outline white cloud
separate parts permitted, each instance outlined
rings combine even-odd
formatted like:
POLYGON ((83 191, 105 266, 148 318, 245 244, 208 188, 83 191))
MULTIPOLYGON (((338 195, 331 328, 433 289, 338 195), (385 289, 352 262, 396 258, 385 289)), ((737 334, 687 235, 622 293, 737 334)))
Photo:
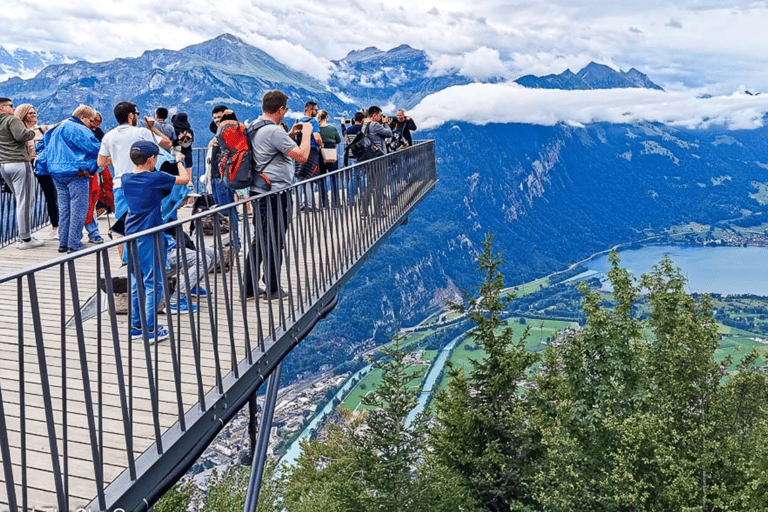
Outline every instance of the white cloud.
POLYGON ((411 116, 420 120, 420 127, 433 128, 450 121, 463 121, 482 125, 490 123, 524 123, 550 126, 559 123, 567 123, 576 126, 597 122, 628 123, 643 121, 657 122, 688 128, 705 128, 712 125, 723 125, 730 129, 754 129, 766 123, 764 117, 768 109, 768 95, 753 96, 743 93, 699 99, 688 92, 667 92, 645 89, 580 90, 574 91, 525 88, 514 83, 494 84, 475 83, 446 89, 429 96, 409 112, 411 116))
POLYGON ((466 77, 478 80, 487 80, 493 78, 510 78, 511 72, 507 65, 502 60, 498 50, 483 46, 470 52, 465 53, 461 55, 441 55, 435 58, 430 68, 430 75, 437 76, 454 72, 458 72, 466 77))
POLYGON ((18 0, 9 4, 0 43, 35 50, 50 50, 95 61, 138 56, 145 50, 163 48, 176 50, 229 32, 255 44, 294 69, 304 69, 321 79, 328 74, 329 60, 340 59, 350 51, 376 45, 383 51, 403 43, 425 50, 436 59, 434 69, 455 69, 477 78, 494 76, 514 78, 524 74, 561 73, 567 66, 576 71, 592 60, 623 69, 636 67, 658 83, 681 83, 690 88, 706 86, 714 93, 731 92, 741 85, 751 90, 768 90, 768 47, 765 43, 764 28, 768 23, 768 5, 762 0, 648 0, 641 2, 617 2, 613 0, 486 0, 479 2, 461 0, 391 0, 381 3, 340 0, 282 0, 278 2, 263 0, 192 0, 159 4, 150 0, 83 0, 75 4, 68 0, 48 0, 43 10, 37 2, 18 0))

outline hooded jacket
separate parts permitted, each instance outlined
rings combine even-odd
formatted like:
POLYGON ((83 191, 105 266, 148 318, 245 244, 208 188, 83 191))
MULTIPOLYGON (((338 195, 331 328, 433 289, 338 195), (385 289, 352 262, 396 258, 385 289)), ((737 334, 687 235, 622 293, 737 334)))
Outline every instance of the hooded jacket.
POLYGON ((79 118, 71 117, 55 128, 48 131, 43 138, 44 148, 42 158, 38 157, 38 172, 42 166, 53 176, 60 176, 93 175, 98 169, 96 162, 100 146, 99 142, 92 131, 79 118))

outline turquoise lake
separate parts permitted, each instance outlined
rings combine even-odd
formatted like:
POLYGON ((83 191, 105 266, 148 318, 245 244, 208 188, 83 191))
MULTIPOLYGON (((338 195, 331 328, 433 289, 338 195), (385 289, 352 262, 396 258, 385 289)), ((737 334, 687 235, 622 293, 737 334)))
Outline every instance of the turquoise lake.
MULTIPOLYGON (((667 245, 665 246, 650 246, 619 251, 622 267, 628 269, 636 276, 646 273, 667 254, 688 280, 687 291, 691 293, 750 294, 768 296, 768 248, 760 247, 723 247, 677 246, 667 245)), ((608 272, 610 266, 607 255, 600 255, 585 263, 586 268, 602 273, 608 272)))

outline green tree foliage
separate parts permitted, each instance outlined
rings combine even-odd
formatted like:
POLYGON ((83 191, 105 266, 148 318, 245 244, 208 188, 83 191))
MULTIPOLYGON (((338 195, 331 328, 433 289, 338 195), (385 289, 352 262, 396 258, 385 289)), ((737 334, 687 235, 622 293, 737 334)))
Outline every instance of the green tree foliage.
POLYGON ((716 361, 718 338, 711 302, 706 296, 697 301, 684 292, 685 279, 667 258, 637 282, 619 264, 618 256, 612 253, 609 277, 613 290, 612 304, 606 304, 600 294, 584 286, 583 309, 587 319, 585 327, 574 334, 556 339, 537 362, 508 331, 500 329, 502 279, 488 239, 479 263, 486 278, 478 300, 465 299, 475 327, 471 335, 489 355, 483 361, 474 361, 471 374, 451 368, 452 382, 433 401, 436 425, 431 438, 434 468, 444 468, 464 482, 455 486, 470 489, 486 510, 587 511, 685 511, 768 510, 768 379, 755 365, 756 353, 744 358, 736 373, 726 373, 730 360, 716 361), (646 294, 648 311, 642 321, 637 318, 640 294, 646 294))
MULTIPOLYGON (((202 512, 223 512, 242 511, 244 506, 250 477, 250 466, 234 465, 227 470, 223 475, 212 474, 209 489, 204 501, 202 512)), ((264 472, 259 495, 257 512, 275 512, 281 510, 279 502, 284 491, 282 478, 275 476, 275 462, 268 461, 264 472)))
POLYGON ((183 485, 176 484, 159 499, 153 506, 154 512, 186 512, 191 502, 194 489, 194 484, 190 481, 183 485))
POLYGON ((446 467, 434 472, 424 470, 423 455, 426 438, 426 417, 422 414, 417 415, 411 424, 407 425, 408 414, 416 407, 416 395, 411 383, 422 374, 422 370, 409 369, 406 359, 407 353, 399 348, 399 340, 395 340, 394 347, 383 349, 383 357, 373 365, 382 370, 381 383, 362 400, 368 411, 354 417, 350 411, 342 409, 343 421, 340 425, 329 425, 326 441, 314 440, 302 443, 302 451, 289 475, 285 501, 285 508, 291 512, 317 511, 348 512, 369 511, 416 512, 431 508, 446 511, 473 510, 473 500, 460 484, 461 480, 446 467))

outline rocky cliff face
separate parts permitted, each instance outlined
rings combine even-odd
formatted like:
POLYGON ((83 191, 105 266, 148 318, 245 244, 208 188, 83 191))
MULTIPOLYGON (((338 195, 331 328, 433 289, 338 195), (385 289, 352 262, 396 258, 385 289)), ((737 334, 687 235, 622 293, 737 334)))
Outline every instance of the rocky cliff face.
POLYGON ((399 108, 408 109, 414 106, 426 96, 450 86, 470 83, 471 80, 456 73, 434 76, 430 72, 431 60, 424 51, 414 49, 407 45, 402 45, 385 52, 373 47, 351 52, 343 59, 334 62, 337 68, 328 83, 332 89, 351 99, 359 109, 374 105, 392 109, 391 116, 399 108))
POLYGON ((49 65, 75 62, 76 59, 54 52, 50 52, 30 51, 22 48, 10 49, 0 46, 0 80, 15 77, 30 78, 49 65))
MULTIPOLYGON (((398 325, 412 325, 444 300, 457 300, 459 288, 475 292, 479 283, 475 259, 486 233, 495 234, 495 249, 503 251, 505 262, 503 269, 508 284, 520 283, 548 274, 616 244, 642 240, 671 226, 693 221, 709 225, 728 219, 761 219, 768 211, 768 128, 742 131, 684 130, 653 124, 622 125, 596 124, 580 128, 568 126, 498 125, 477 126, 457 122, 421 135, 436 140, 439 183, 410 218, 409 224, 397 230, 344 290, 338 309, 319 325, 305 344, 312 352, 332 340, 340 346, 372 338, 383 343, 398 325), (376 304, 377 315, 366 314, 376 304)), ((288 363, 300 365, 303 345, 288 363)))

